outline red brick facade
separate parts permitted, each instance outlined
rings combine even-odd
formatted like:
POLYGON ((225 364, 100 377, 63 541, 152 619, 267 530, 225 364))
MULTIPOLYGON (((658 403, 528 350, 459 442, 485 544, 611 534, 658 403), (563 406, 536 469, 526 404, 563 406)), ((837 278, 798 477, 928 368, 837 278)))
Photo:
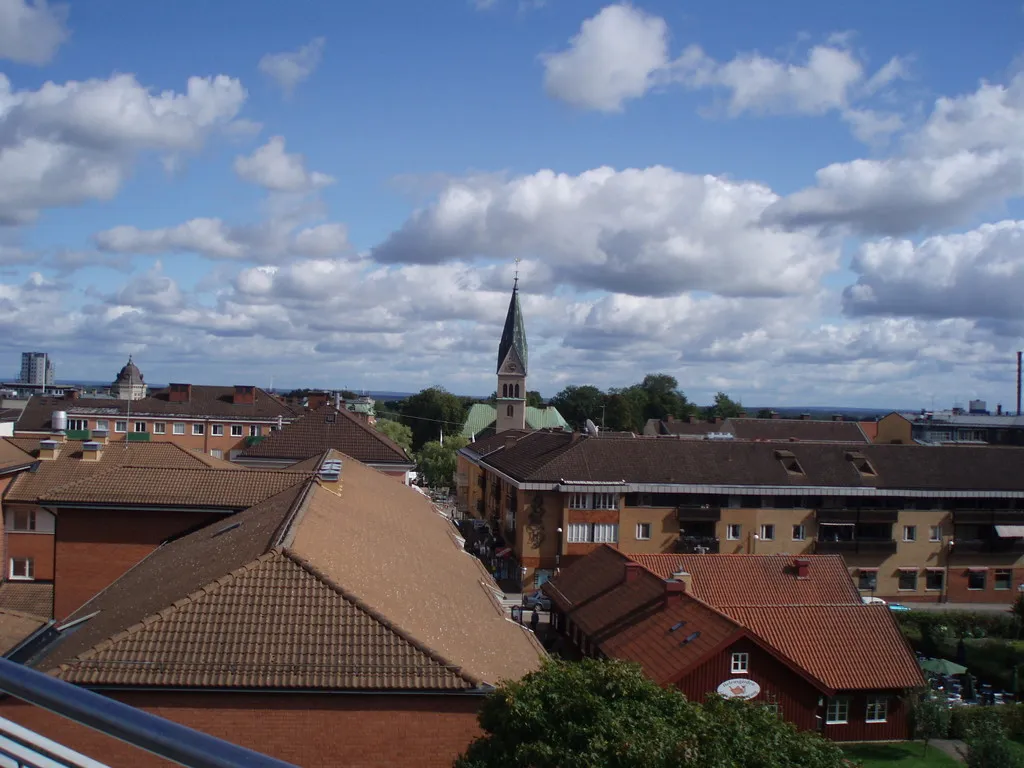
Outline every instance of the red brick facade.
MULTIPOLYGON (((433 695, 260 694, 147 692, 124 692, 114 697, 130 705, 305 768, 333 768, 342 764, 348 768, 450 768, 454 760, 480 732, 475 716, 482 700, 479 696, 433 695)), ((161 768, 172 765, 98 733, 8 698, 0 707, 0 714, 114 768, 161 768)))

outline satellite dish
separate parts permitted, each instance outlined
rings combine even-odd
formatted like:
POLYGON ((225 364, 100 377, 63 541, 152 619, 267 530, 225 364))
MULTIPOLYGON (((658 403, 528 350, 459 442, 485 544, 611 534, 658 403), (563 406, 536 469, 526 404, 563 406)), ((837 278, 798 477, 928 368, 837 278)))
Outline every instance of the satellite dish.
POLYGON ((591 436, 596 437, 598 436, 598 429, 591 419, 587 419, 585 423, 585 427, 587 431, 591 436))

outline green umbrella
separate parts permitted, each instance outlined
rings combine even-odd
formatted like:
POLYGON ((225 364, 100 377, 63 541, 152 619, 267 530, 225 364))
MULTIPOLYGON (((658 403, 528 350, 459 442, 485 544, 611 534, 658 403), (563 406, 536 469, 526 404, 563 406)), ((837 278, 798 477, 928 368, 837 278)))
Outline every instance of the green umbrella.
POLYGON ((927 659, 919 662, 920 666, 923 670, 937 674, 954 675, 962 674, 967 671, 967 667, 945 659, 927 659))

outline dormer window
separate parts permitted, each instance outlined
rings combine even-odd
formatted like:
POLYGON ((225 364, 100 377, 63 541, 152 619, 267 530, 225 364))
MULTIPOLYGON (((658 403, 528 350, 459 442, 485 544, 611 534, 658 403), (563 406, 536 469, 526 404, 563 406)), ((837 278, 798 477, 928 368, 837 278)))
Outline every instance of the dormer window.
POLYGON ((788 450, 779 449, 774 451, 775 458, 780 461, 787 472, 792 475, 804 475, 805 473, 794 454, 788 450))
POLYGON ((873 477, 878 475, 873 466, 864 454, 860 452, 847 452, 845 455, 846 460, 851 462, 857 470, 863 476, 873 477))

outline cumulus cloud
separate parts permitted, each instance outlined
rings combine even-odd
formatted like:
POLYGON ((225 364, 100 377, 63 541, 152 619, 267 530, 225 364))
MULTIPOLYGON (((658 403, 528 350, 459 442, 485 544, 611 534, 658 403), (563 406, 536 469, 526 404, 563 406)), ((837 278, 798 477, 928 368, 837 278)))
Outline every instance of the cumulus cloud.
POLYGON ((433 263, 457 259, 537 257, 551 270, 554 281, 636 295, 663 296, 687 290, 706 290, 728 295, 788 295, 814 290, 822 276, 836 266, 836 244, 818 237, 759 225, 762 212, 777 200, 776 194, 761 184, 685 174, 665 167, 618 170, 602 167, 575 176, 545 171, 500 182, 490 178, 451 180, 433 204, 417 212, 371 254, 378 262, 433 263))
POLYGON ((185 93, 169 91, 154 93, 130 75, 116 75, 107 80, 70 81, 63 84, 47 82, 37 90, 14 90, 5 76, 0 73, 0 179, 0 223, 23 223, 33 220, 40 209, 113 198, 129 174, 137 154, 147 150, 166 152, 193 151, 200 147, 210 132, 230 124, 243 105, 247 94, 239 81, 226 76, 189 78, 185 93))
POLYGON ((234 170, 241 179, 269 190, 284 192, 309 192, 331 184, 335 181, 331 176, 318 172, 311 172, 306 169, 304 157, 299 154, 289 154, 285 152, 285 139, 281 136, 272 136, 266 144, 256 149, 251 156, 238 156, 234 162, 234 170))
POLYGON ((325 46, 325 38, 317 37, 295 51, 270 54, 265 55, 259 60, 258 69, 280 88, 286 97, 291 95, 299 84, 309 78, 320 64, 325 46))
POLYGON ((61 44, 67 39, 69 34, 66 26, 67 6, 63 4, 48 5, 46 0, 0 0, 0 59, 7 59, 21 64, 38 65, 46 64, 53 58, 61 44))

